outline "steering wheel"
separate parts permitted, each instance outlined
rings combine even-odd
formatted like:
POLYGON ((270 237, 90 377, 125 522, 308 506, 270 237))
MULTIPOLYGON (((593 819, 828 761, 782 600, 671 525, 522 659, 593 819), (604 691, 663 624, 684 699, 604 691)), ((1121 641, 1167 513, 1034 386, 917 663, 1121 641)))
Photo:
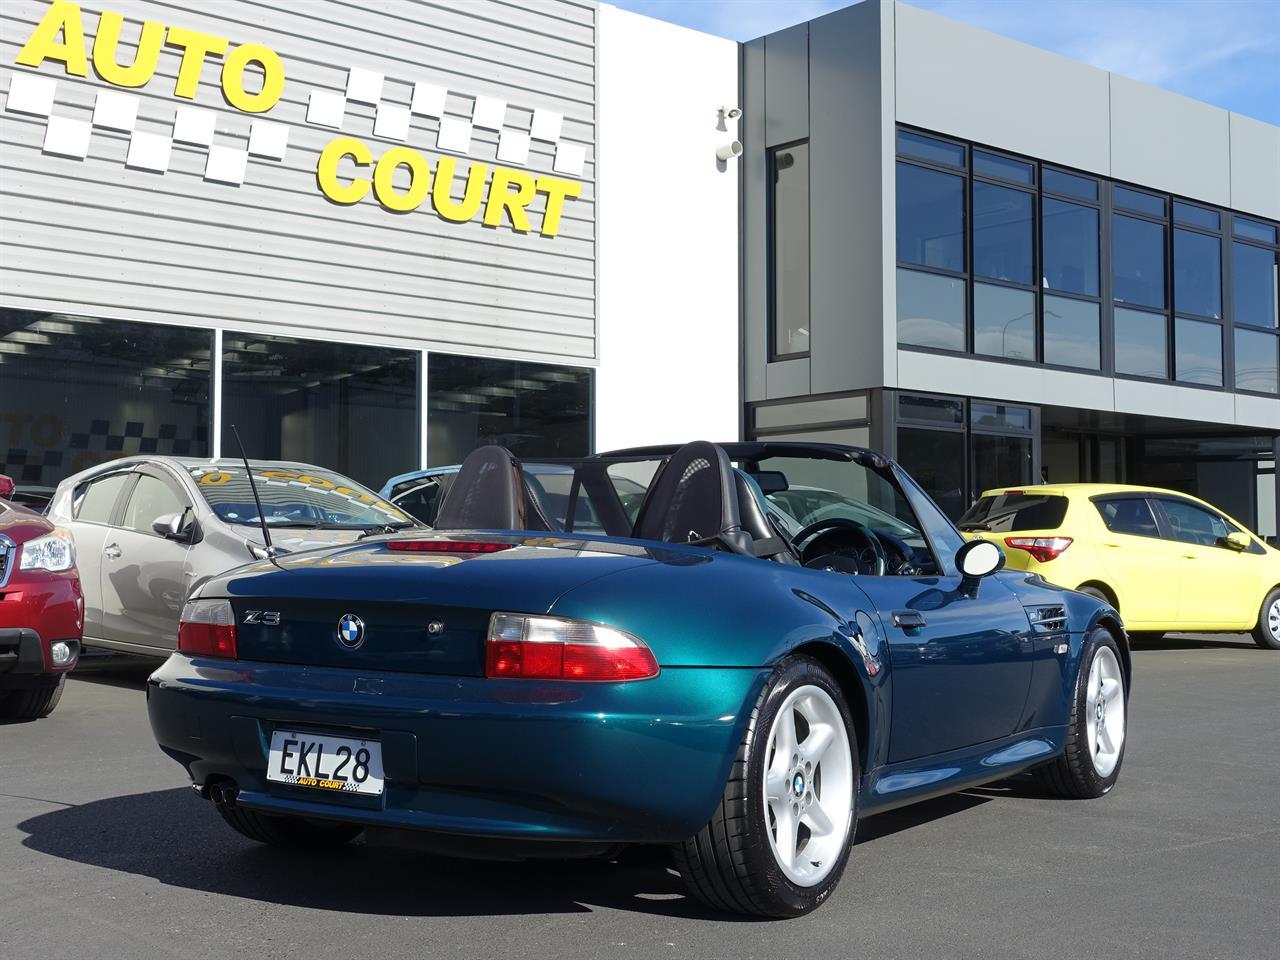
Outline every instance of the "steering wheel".
POLYGON ((802 564, 807 567, 832 569, 838 571, 873 576, 883 576, 887 568, 887 559, 884 547, 877 535, 863 524, 849 518, 831 517, 810 524, 799 531, 793 539, 793 543, 800 552, 802 564))

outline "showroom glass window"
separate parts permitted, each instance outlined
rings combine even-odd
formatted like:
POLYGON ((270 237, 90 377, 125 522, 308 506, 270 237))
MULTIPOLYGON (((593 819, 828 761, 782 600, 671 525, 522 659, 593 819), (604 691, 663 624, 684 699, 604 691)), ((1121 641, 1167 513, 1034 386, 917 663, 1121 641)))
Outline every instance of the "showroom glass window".
POLYGON ((222 451, 233 456, 238 450, 230 428, 236 425, 250 458, 291 460, 326 467, 378 491, 389 476, 417 468, 419 459, 418 394, 420 352, 332 342, 227 332, 223 335, 222 376, 222 451))
POLYGON ((1239 390, 1275 395, 1280 392, 1280 253, 1280 232, 1275 225, 1237 216, 1231 219, 1230 256, 1232 277, 1231 300, 1234 328, 1235 387, 1239 390))
POLYGON ((210 455, 210 378, 213 332, 206 329, 0 308, 0 427, 6 439, 0 446, 0 473, 12 476, 20 489, 50 492, 65 477, 104 461, 138 453, 204 457, 210 455))
POLYGON ((457 356, 434 353, 429 354, 427 381, 428 465, 440 466, 458 463, 475 448, 488 444, 501 444, 521 458, 586 456, 592 448, 591 398, 593 393, 590 369, 516 361, 457 356))
POLYGON ((955 351, 966 350, 966 340, 966 148, 958 144, 905 131, 898 131, 899 159, 896 166, 897 277, 897 327, 899 343, 955 351))
POLYGON ((810 310, 810 230, 809 215, 810 191, 808 145, 802 142, 769 150, 770 191, 769 196, 769 304, 773 359, 802 356, 809 352, 810 310))

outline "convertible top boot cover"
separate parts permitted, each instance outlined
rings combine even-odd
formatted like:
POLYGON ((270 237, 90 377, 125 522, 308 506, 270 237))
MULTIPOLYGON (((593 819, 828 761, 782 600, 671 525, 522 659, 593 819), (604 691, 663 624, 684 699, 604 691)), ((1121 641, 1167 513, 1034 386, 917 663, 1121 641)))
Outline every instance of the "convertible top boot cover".
POLYGON ((673 453, 653 483, 637 517, 634 536, 641 539, 680 543, 717 539, 735 553, 754 556, 751 535, 742 529, 734 472, 725 450, 709 442, 696 441, 686 444, 673 453))
POLYGON ((530 493, 519 463, 510 451, 500 446, 490 445, 478 448, 466 457, 439 510, 434 528, 443 531, 466 530, 530 530, 549 531, 553 528, 530 493))

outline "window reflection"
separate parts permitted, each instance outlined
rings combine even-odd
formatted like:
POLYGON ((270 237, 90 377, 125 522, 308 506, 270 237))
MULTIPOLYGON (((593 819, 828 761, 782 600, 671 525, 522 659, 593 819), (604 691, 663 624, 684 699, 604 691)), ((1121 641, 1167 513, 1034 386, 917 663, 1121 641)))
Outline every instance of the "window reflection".
POLYGON ((975 181, 973 185, 974 253, 974 274, 981 276, 1024 284, 1033 283, 1032 251, 1033 239, 1032 207, 1033 195, 1026 192, 975 181))
POLYGON ((1235 348, 1236 386, 1240 389, 1274 394, 1280 391, 1280 337, 1265 332, 1242 329, 1235 329, 1235 348))
POLYGON ((1165 228, 1158 224, 1117 214, 1114 219, 1113 261, 1114 267, 1114 296, 1117 301, 1159 308, 1165 307, 1165 228))
POLYGON ((1175 309, 1179 312, 1221 318, 1221 246, 1218 238, 1188 230, 1174 229, 1174 291, 1175 309))
POLYGON ((1046 363, 1096 370, 1101 367, 1101 351, 1099 317, 1099 307, 1096 303, 1060 297, 1044 296, 1044 359, 1046 363))
POLYGON ((428 365, 428 459, 431 467, 458 463, 476 447, 495 443, 509 448, 519 457, 581 457, 591 453, 591 372, 583 368, 431 353, 428 365))
POLYGON ((1219 386, 1223 385, 1222 328, 1217 324, 1178 318, 1175 322, 1175 376, 1179 381, 1206 385, 1219 386))
POLYGON ((1258 326, 1273 327, 1277 326, 1277 289, 1278 283, 1277 256, 1276 252, 1233 241, 1232 248, 1233 296, 1234 318, 1236 322, 1258 326))
POLYGON ((1116 307, 1114 312, 1115 322, 1115 368, 1118 373, 1161 379, 1168 378, 1168 366, 1166 349, 1167 323, 1163 315, 1116 307))
POLYGON ((914 271, 899 268, 897 272, 897 326, 899 343, 961 351, 965 349, 965 282, 960 279, 914 271))
POLYGON ((292 460, 327 467, 378 490, 388 477, 416 468, 419 462, 418 399, 418 352, 338 343, 227 332, 223 339, 223 453, 234 456, 239 452, 230 426, 236 425, 251 458, 292 460))
POLYGON ((1032 292, 979 283, 974 286, 974 352, 1012 359, 1035 360, 1035 297, 1032 292))
POLYGON ((770 157, 772 191, 770 201, 771 218, 770 255, 771 304, 774 356, 801 354, 809 351, 810 272, 809 221, 810 197, 808 147, 805 142, 773 150, 770 157))
POLYGON ((964 245, 964 181, 961 177, 899 162, 897 169, 897 257, 899 261, 958 272, 965 270, 964 245))
POLYGON ((7 442, 0 444, 0 473, 13 477, 20 489, 50 492, 62 479, 97 463, 139 453, 205 457, 209 455, 210 379, 212 332, 202 329, 0 308, 0 425, 7 442))
POLYGON ((1043 283, 1046 288, 1094 296, 1099 295, 1099 217, 1097 209, 1045 197, 1043 204, 1043 283))

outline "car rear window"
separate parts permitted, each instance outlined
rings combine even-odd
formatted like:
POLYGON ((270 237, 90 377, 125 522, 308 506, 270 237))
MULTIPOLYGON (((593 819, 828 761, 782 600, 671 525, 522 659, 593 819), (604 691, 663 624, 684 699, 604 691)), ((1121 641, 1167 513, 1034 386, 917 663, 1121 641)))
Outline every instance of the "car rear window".
POLYGON ((1095 501, 1095 505, 1102 517, 1109 531, 1137 536, 1158 537, 1159 531, 1149 503, 1145 498, 1117 498, 1115 499, 1095 501))
POLYGON ((1008 493, 999 495, 981 498, 962 518, 959 525, 962 530, 971 531, 1012 532, 1028 530, 1057 530, 1061 525, 1067 512, 1068 502, 1067 497, 1032 493, 1008 493))

